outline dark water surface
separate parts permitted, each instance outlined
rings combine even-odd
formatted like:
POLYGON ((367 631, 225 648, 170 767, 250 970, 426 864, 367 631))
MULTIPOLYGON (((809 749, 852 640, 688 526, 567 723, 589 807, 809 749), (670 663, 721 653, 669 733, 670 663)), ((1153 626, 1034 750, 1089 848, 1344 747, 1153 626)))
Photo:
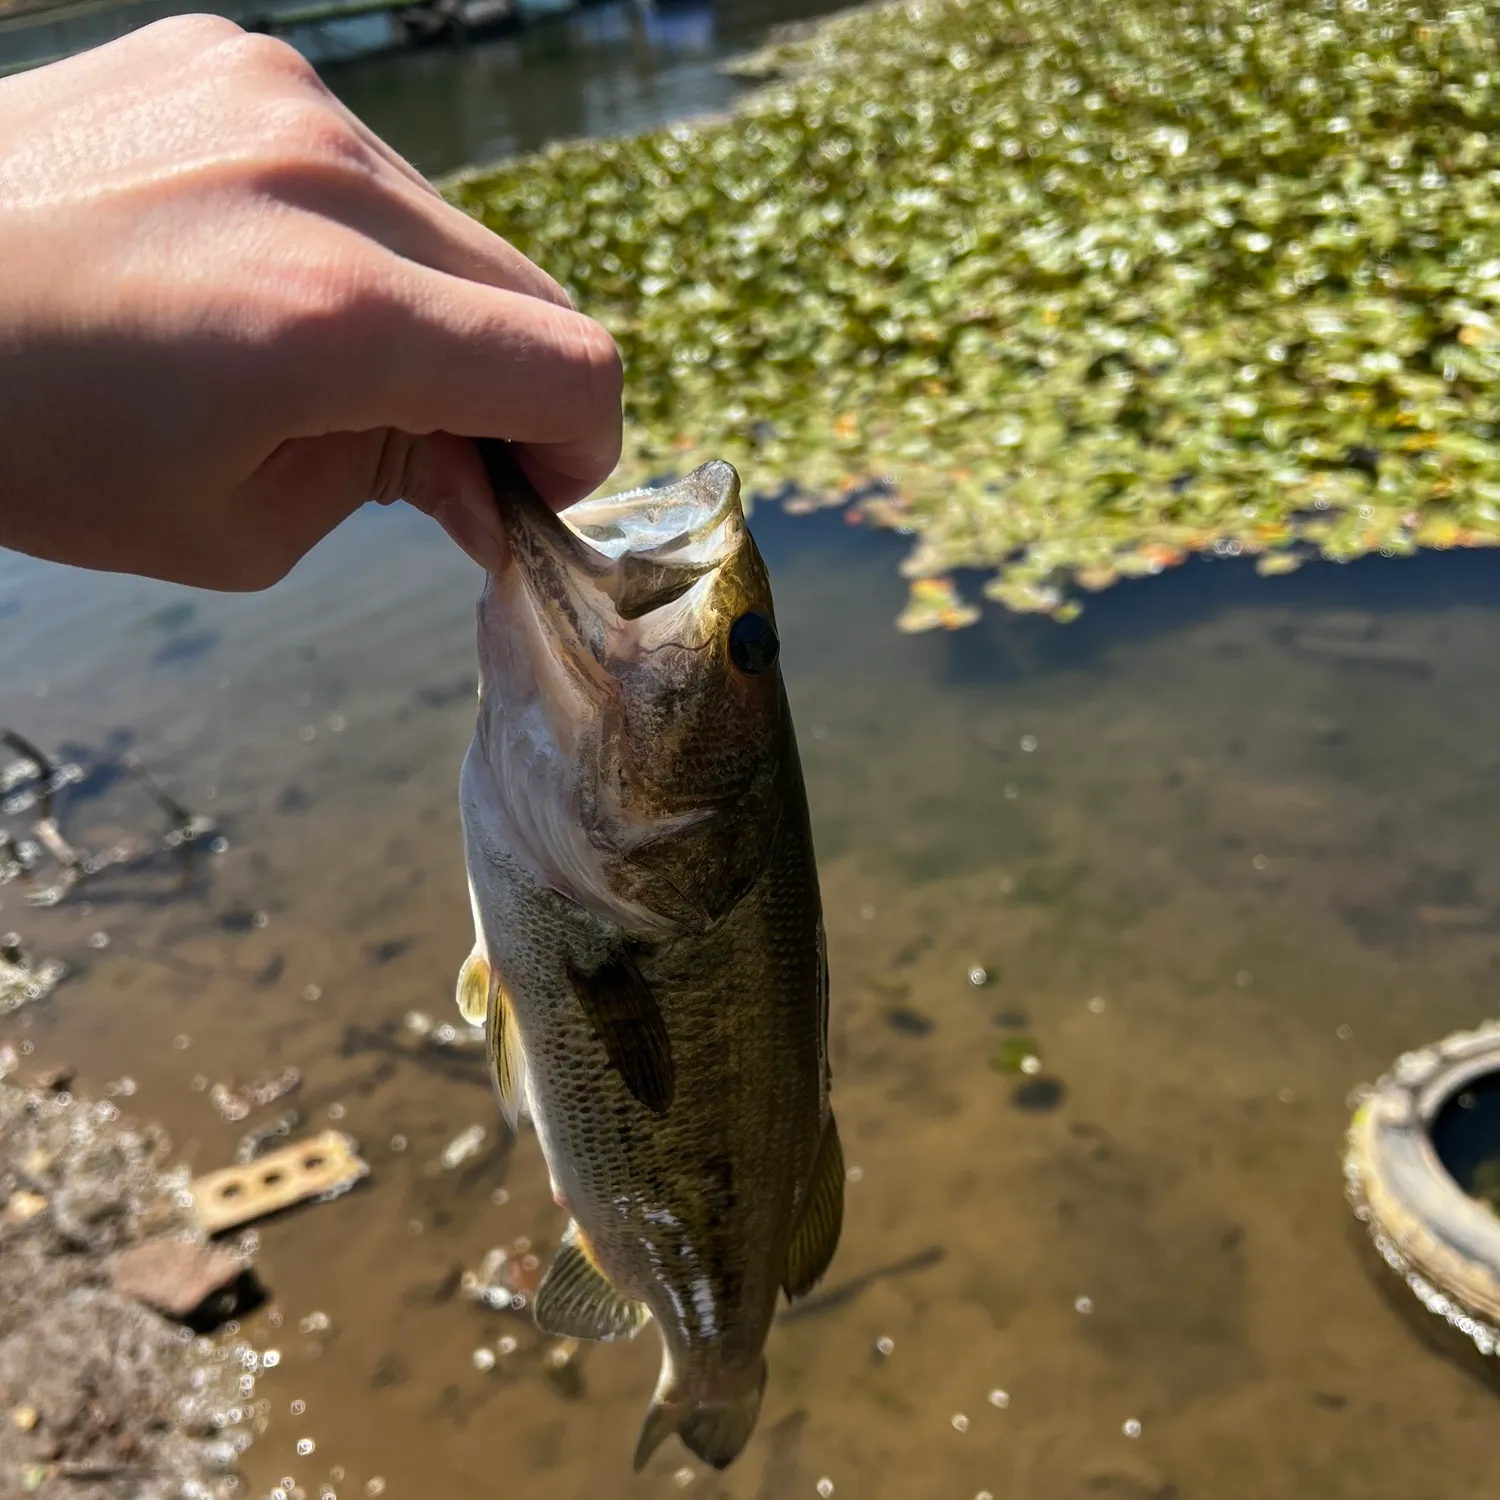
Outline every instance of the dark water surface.
POLYGON ((325 69, 325 81, 351 108, 425 173, 436 175, 532 150, 559 138, 636 133, 677 118, 723 110, 749 87, 719 71, 723 61, 760 43, 771 26, 844 8, 838 0, 677 0, 649 9, 633 0, 611 0, 506 37, 455 48, 341 64, 325 69))
MULTIPOLYGON (((996 614, 958 636, 899 636, 898 540, 761 506, 753 519, 773 571, 821 858, 833 972, 836 1097, 851 1175, 845 1238, 823 1295, 776 1328, 763 1422, 741 1465, 714 1477, 670 1445, 636 1481, 628 1459, 657 1367, 656 1337, 585 1351, 573 1391, 548 1379, 526 1319, 481 1309, 455 1292, 458 1274, 522 1235, 548 1254, 562 1227, 533 1136, 502 1145, 488 1083, 476 1065, 410 1059, 397 1046, 409 1010, 453 1022, 452 981, 470 943, 454 784, 473 718, 472 567, 421 516, 366 512, 265 597, 225 598, 7 559, 0 568, 3 720, 90 765, 132 746, 177 797, 220 818, 231 843, 178 892, 170 869, 106 875, 54 911, 29 910, 14 884, 0 892, 0 923, 78 968, 51 1000, 0 1022, 0 1039, 35 1043, 27 1065, 73 1062, 88 1094, 133 1079, 127 1109, 165 1122, 196 1169, 224 1164, 247 1126, 219 1120, 204 1086, 298 1066, 303 1130, 336 1121, 360 1141, 373 1175, 358 1192, 263 1224, 259 1263, 275 1301, 247 1330, 283 1356, 259 1387, 273 1409, 247 1464, 257 1496, 289 1476, 307 1492, 439 1499, 689 1493, 771 1500, 819 1495, 958 1500, 1490 1496, 1500 1481, 1494 1396, 1418 1342, 1366 1278, 1340 1183, 1346 1093, 1404 1050, 1492 1013, 1500 952, 1500 558, 1481 554, 1329 567, 1262 582, 1236 563, 1202 564, 1100 596, 1072 627, 996 614), (999 1047, 1030 1036, 1044 1065, 1031 1078, 995 1070, 999 1047), (443 1147, 475 1124, 487 1131, 479 1156, 446 1170, 443 1147), (482 1371, 472 1354, 516 1343, 482 1371)), ((104 773, 65 794, 64 827, 92 849, 151 819, 138 787, 104 773)))

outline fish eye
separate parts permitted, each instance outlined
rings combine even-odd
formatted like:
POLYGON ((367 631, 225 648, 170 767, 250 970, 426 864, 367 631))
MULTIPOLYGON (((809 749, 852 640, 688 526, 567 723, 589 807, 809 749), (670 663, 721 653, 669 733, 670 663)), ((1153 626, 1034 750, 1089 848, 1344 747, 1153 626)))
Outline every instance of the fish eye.
POLYGON ((752 611, 744 614, 734 621, 729 633, 729 651, 732 662, 743 674, 754 675, 766 672, 775 664, 779 653, 779 640, 773 625, 762 615, 752 611))

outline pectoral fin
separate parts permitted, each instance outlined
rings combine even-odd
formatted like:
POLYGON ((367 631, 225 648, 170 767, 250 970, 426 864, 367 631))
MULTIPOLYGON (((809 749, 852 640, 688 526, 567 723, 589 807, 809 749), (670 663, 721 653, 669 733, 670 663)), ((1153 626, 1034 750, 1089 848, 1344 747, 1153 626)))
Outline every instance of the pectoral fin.
POLYGON ((477 945, 460 970, 457 987, 457 1002, 462 1015, 471 1025, 486 1024, 493 1079, 502 1113, 512 1131, 517 1130, 524 1096, 525 1059, 514 1017, 514 1009, 496 975, 477 945))
POLYGON ((487 1015, 490 989, 494 981, 490 967, 477 945, 461 967, 457 982, 456 1001, 461 1014, 470 1025, 478 1026, 484 1023, 487 1015))
POLYGON ((670 1039, 659 1004, 631 955, 622 952, 589 975, 570 969, 572 985, 613 1067, 619 1072, 632 1096, 656 1114, 665 1114, 673 1098, 675 1078, 670 1039))
POLYGON ((807 1294, 824 1274, 836 1250, 842 1226, 845 1174, 842 1152, 834 1117, 830 1113, 820 1142, 809 1187, 790 1241, 782 1286, 789 1299, 807 1294))
POLYGON ((494 1080, 502 1114, 513 1132, 517 1131, 525 1094, 525 1056, 516 1022, 514 1006, 503 987, 496 983, 492 988, 489 1006, 487 1034, 494 1080))
POLYGON ((562 1245, 546 1271, 534 1301, 534 1318, 541 1331, 557 1336, 596 1341, 635 1338, 650 1316, 644 1305, 621 1296, 596 1267, 576 1226, 570 1224, 562 1245))

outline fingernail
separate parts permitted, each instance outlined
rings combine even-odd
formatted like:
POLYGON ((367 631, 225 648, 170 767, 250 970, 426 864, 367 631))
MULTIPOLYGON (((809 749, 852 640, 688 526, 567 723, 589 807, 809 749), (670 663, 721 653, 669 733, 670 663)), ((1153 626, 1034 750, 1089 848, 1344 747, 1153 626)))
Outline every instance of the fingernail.
POLYGON ((434 509, 433 516, 452 539, 480 566, 489 572, 499 574, 509 560, 508 542, 492 497, 487 493, 481 494, 465 490, 443 502, 434 509))

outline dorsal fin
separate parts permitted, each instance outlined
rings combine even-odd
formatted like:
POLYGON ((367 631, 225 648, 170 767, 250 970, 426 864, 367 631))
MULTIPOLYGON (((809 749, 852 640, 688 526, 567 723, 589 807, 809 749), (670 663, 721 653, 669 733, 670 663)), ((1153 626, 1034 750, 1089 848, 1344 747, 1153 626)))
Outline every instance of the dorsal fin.
POLYGON ((830 1112, 819 1146, 807 1192, 790 1240, 782 1283, 788 1298, 797 1298, 810 1291, 826 1271, 837 1248, 842 1226, 845 1174, 842 1152, 834 1117, 830 1112))

